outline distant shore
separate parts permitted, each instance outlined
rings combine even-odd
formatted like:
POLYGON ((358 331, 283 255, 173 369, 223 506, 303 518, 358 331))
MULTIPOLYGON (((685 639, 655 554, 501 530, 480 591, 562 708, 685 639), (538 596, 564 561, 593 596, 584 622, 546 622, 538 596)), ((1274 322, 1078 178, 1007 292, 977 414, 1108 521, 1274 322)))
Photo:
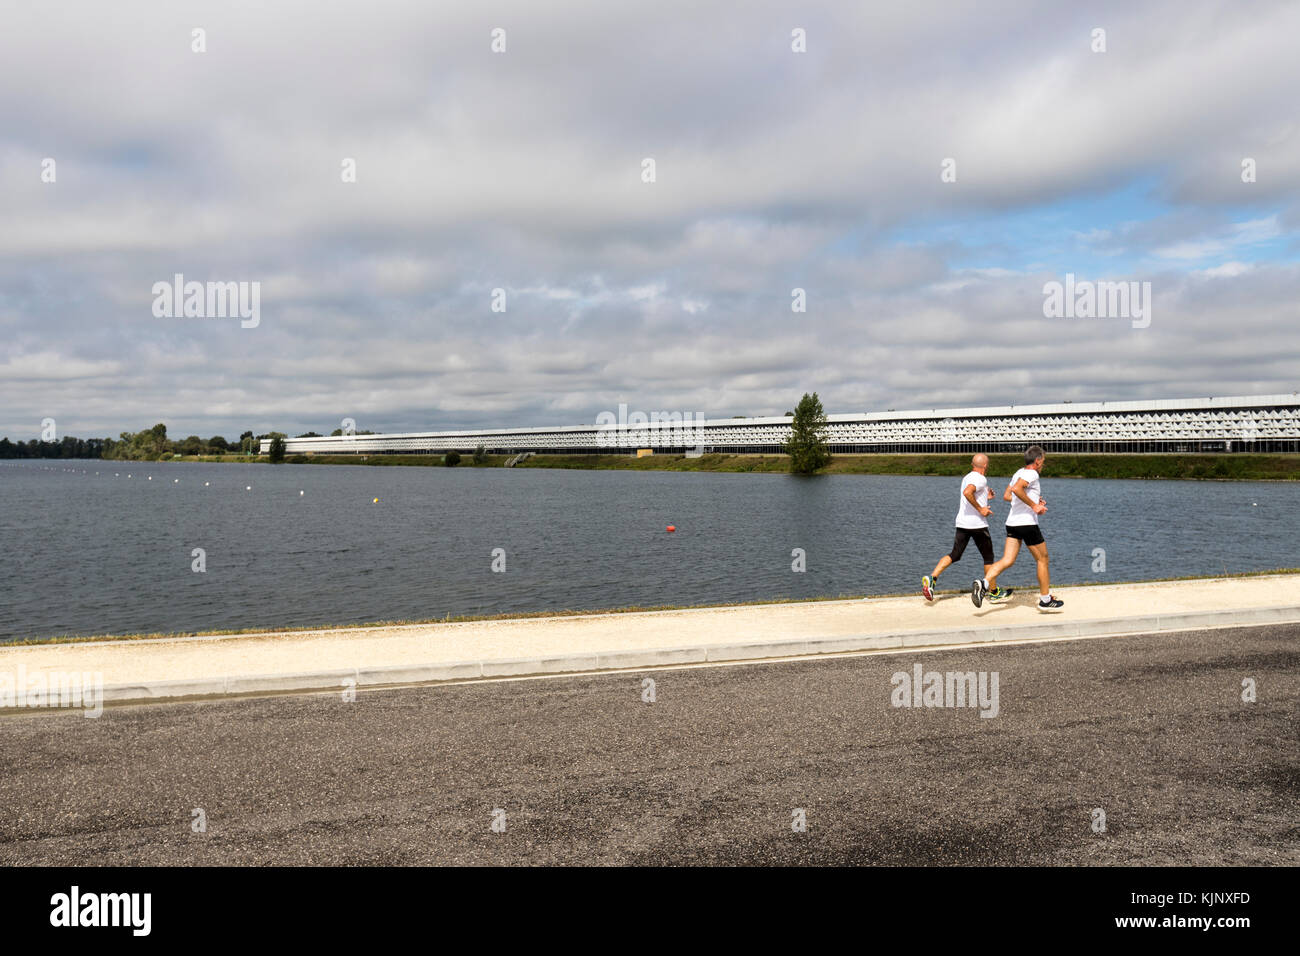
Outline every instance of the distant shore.
MULTIPOLYGON (((1253 481, 1300 481, 1300 454, 1094 454, 1052 453, 1049 449, 1046 476, 1064 478, 1253 481)), ((709 454, 693 459, 680 454, 657 454, 640 458, 629 455, 540 454, 530 458, 514 467, 594 470, 655 471, 784 474, 788 471, 788 457, 778 454, 709 454)), ((969 470, 970 454, 836 454, 830 465, 817 474, 962 476, 969 470)), ((406 455, 336 455, 290 456, 284 460, 289 464, 445 467, 439 454, 410 454, 406 455)), ((1008 477, 1023 464, 1018 455, 991 454, 989 474, 1008 477)), ((176 460, 210 462, 268 463, 266 456, 188 456, 176 460)), ((510 456, 489 454, 484 462, 476 465, 469 454, 463 454, 457 468, 503 467, 510 456)))

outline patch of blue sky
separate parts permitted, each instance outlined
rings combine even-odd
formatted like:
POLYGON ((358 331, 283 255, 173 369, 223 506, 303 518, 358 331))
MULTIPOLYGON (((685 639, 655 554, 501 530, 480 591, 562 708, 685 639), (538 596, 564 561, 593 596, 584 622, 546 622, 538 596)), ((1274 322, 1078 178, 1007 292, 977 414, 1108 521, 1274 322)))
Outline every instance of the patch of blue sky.
POLYGON ((157 144, 146 142, 123 142, 99 151, 98 159, 103 165, 131 170, 142 170, 166 164, 169 159, 168 153, 157 144))
MULTIPOLYGON (((1147 177, 1113 190, 1077 194, 1035 205, 995 212, 977 210, 957 217, 914 222, 890 232, 876 241, 937 248, 953 271, 993 271, 999 273, 1074 273, 1080 276, 1112 276, 1154 271, 1195 271, 1230 263, 1293 262, 1300 259, 1300 234, 1279 229, 1276 211, 1249 204, 1202 206, 1172 203, 1163 198, 1158 178, 1147 177)), ((856 249, 862 236, 850 235, 835 244, 838 252, 856 249)))

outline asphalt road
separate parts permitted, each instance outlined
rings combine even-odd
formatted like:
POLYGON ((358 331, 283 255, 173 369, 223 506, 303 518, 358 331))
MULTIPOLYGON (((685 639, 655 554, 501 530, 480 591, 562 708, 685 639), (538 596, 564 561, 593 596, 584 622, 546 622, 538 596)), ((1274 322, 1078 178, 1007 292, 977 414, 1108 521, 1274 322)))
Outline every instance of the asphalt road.
POLYGON ((13 864, 1290 864, 1300 862, 1300 627, 1284 626, 793 662, 365 692, 349 703, 336 694, 108 708, 99 720, 61 712, 0 717, 0 863, 13 864), (891 707, 892 675, 918 663, 927 671, 997 671, 999 716, 983 719, 976 708, 891 707), (654 678, 656 701, 643 702, 642 677, 654 678), (1258 687, 1256 703, 1240 699, 1246 677, 1258 687), (194 809, 205 811, 207 832, 193 833, 194 809), (505 810, 505 832, 491 830, 495 808, 505 810), (791 827, 796 808, 806 815, 806 832, 791 827), (1096 809, 1105 813, 1105 832, 1093 831, 1096 809))

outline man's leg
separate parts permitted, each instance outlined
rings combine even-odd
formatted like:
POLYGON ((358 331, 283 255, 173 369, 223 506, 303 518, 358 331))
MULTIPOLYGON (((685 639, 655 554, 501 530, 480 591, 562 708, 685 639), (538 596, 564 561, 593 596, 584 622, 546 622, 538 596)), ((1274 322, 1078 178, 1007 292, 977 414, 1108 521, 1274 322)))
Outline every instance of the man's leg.
POLYGON ((974 533, 973 537, 980 553, 984 571, 986 575, 991 567, 996 564, 991 536, 989 529, 985 528, 974 533))
POLYGON ((954 562, 949 554, 945 554, 936 565, 932 573, 931 577, 936 578, 954 562))
POLYGON ((996 588, 997 575, 1013 564, 1018 556, 1020 541, 1008 535, 1003 558, 986 570, 985 577, 974 581, 971 587, 971 593, 972 601, 977 608, 982 606, 984 598, 996 588))
POLYGON ((1037 577, 1040 589, 1040 597, 1046 597, 1050 595, 1050 581, 1049 560, 1047 547, 1045 542, 1028 546, 1030 551, 1037 564, 1037 577))
MULTIPOLYGON (((996 563, 991 536, 987 528, 974 532, 972 537, 979 549, 982 558, 984 574, 986 578, 996 563)), ((999 587, 994 590, 990 590, 990 597, 994 600, 1004 600, 1013 592, 999 587)))
POLYGON ((956 561, 960 560, 965 548, 970 534, 961 528, 956 528, 953 547, 948 555, 942 556, 931 575, 922 577, 922 592, 927 601, 933 600, 933 595, 936 588, 939 575, 956 561))
POLYGON ((1006 540, 1004 554, 1001 560, 986 570, 985 580, 988 590, 992 590, 996 585, 996 580, 999 575, 1013 565, 1017 559, 1020 547, 1019 539, 1008 536, 1006 540))

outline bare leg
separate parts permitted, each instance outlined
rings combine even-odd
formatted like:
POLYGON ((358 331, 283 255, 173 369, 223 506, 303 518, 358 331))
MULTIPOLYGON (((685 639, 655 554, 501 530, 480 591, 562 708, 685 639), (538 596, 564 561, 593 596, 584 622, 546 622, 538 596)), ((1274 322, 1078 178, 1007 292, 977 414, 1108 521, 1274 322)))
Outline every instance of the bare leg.
POLYGON ((985 576, 990 592, 996 587, 996 580, 999 575, 1016 562, 1020 547, 1020 539, 1009 537, 1006 540, 1004 555, 998 562, 986 570, 985 576))
POLYGON ((953 563, 950 555, 944 555, 940 560, 933 571, 931 577, 933 578, 938 576, 953 563))
POLYGON ((1035 558, 1037 565, 1037 576, 1041 596, 1048 596, 1050 592, 1050 579, 1048 551, 1046 544, 1029 545, 1030 554, 1035 558))

